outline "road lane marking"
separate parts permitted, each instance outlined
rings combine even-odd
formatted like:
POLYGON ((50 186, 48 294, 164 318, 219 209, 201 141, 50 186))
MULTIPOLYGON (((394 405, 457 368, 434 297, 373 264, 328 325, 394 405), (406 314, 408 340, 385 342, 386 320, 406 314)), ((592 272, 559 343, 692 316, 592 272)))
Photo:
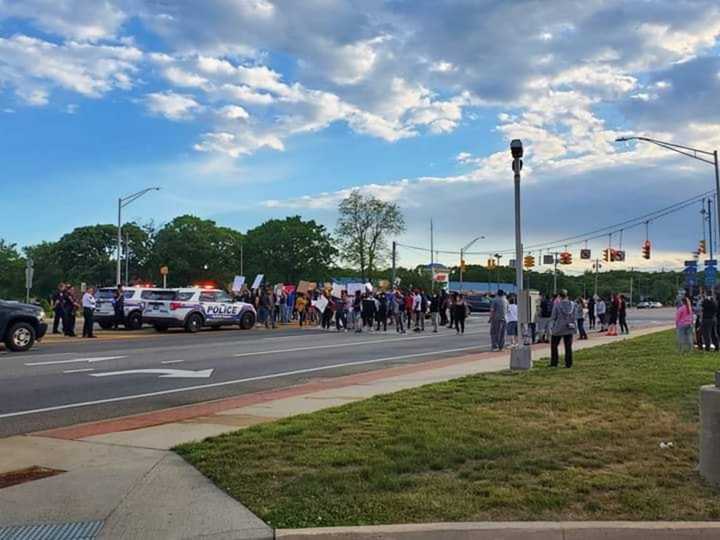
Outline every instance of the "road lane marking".
POLYGON ((81 368, 83 369, 65 370, 62 372, 65 374, 78 373, 85 372, 94 371, 94 368, 81 368))
MULTIPOLYGON (((427 335, 423 336, 412 336, 400 338, 387 338, 372 340, 365 340, 335 343, 333 344, 292 348, 251 352, 233 354, 236 357, 241 357, 279 353, 297 352, 299 351, 308 352, 321 349, 337 348, 355 345, 360 345, 397 342, 402 341, 412 341, 416 340, 441 337, 433 335, 427 335)), ((485 332, 469 332, 463 335, 470 335, 483 333, 485 332)))
POLYGON ((441 355, 454 352, 460 352, 484 348, 487 349, 487 345, 476 345, 474 346, 464 347, 439 351, 433 351, 367 360, 355 362, 348 362, 318 367, 301 369, 246 378, 171 389, 146 393, 67 404, 16 412, 0 414, 0 419, 84 407, 146 398, 177 393, 225 386, 250 382, 279 378, 286 376, 305 374, 353 366, 357 366, 434 355, 441 355))
POLYGON ((62 364, 85 362, 91 363, 111 360, 118 359, 126 358, 128 356, 109 356, 105 357, 101 357, 81 358, 65 360, 25 363, 25 366, 40 366, 62 364))
POLYGON ((160 378, 210 378, 214 370, 213 368, 201 370, 162 369, 150 368, 152 369, 136 369, 97 373, 91 374, 92 377, 100 377, 135 374, 158 374, 160 378))
POLYGON ((185 361, 183 360, 167 360, 165 361, 161 361, 161 364, 170 364, 181 363, 185 361))

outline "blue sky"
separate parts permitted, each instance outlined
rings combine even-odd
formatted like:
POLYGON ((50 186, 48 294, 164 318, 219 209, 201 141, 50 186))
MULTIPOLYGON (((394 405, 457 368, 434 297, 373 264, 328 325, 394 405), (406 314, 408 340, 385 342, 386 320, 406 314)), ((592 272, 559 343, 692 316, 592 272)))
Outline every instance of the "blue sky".
MULTIPOLYGON (((488 236, 480 250, 493 251, 512 247, 512 188, 507 148, 510 138, 522 138, 527 149, 523 194, 527 244, 548 242, 655 210, 712 188, 712 168, 646 145, 616 145, 618 135, 637 133, 706 148, 720 148, 720 57, 720 7, 713 1, 477 2, 473 1, 377 0, 217 0, 198 2, 0 0, 0 236, 21 246, 58 238, 76 226, 115 221, 116 198, 155 184, 163 188, 126 208, 126 219, 161 224, 182 213, 192 213, 244 231, 269 218, 297 214, 334 226, 338 202, 353 188, 401 204, 409 227, 400 242, 427 246, 429 219, 434 218, 439 249, 455 250, 480 233, 488 236), (508 32, 508 21, 514 21, 517 33, 508 32)), ((657 255, 649 263, 638 258, 644 230, 628 231, 623 240, 633 249, 631 264, 653 268, 677 266, 695 247, 700 234, 699 208, 691 208, 650 225, 657 255)), ((400 255, 408 265, 424 261, 423 255, 407 250, 400 255)), ((589 246, 601 250, 604 241, 589 246)))

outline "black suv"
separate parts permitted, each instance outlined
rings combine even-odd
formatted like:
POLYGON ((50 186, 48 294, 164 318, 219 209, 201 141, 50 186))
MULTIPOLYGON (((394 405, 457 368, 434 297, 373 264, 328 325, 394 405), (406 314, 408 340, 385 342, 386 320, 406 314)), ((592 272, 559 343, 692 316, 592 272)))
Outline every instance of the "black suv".
POLYGON ((8 349, 19 352, 27 351, 34 345, 35 341, 41 339, 47 331, 47 325, 44 321, 45 315, 42 309, 38 306, 21 303, 0 300, 0 336, 8 349))

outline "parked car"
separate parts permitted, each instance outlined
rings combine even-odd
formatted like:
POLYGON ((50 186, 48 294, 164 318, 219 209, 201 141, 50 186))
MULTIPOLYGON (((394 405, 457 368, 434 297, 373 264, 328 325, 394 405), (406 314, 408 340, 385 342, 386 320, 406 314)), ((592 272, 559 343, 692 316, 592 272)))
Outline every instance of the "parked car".
POLYGON ((47 328, 44 311, 38 306, 16 302, 0 300, 0 335, 7 348, 12 351, 21 352, 29 350, 33 345, 45 335, 47 328))
MULTIPOLYGON (((143 312, 148 301, 160 299, 170 299, 175 295, 175 290, 143 287, 128 287, 123 289, 124 297, 124 309, 123 326, 129 330, 137 330, 143 327, 143 312)), ((114 309, 112 300, 116 289, 113 287, 99 288, 96 295, 97 300, 94 318, 101 328, 108 329, 112 327, 115 321, 114 309)))
POLYGON ((194 333, 205 327, 211 327, 216 328, 228 325, 238 325, 243 329, 249 329, 255 326, 257 315, 253 305, 232 298, 227 292, 217 289, 195 288, 182 288, 174 290, 171 299, 159 298, 155 300, 150 300, 146 303, 143 313, 143 320, 154 327, 159 332, 167 331, 171 327, 182 327, 188 332, 194 333))
POLYGON ((489 312, 491 307, 491 297, 484 295, 470 295, 466 297, 467 306, 469 306, 471 313, 489 312))

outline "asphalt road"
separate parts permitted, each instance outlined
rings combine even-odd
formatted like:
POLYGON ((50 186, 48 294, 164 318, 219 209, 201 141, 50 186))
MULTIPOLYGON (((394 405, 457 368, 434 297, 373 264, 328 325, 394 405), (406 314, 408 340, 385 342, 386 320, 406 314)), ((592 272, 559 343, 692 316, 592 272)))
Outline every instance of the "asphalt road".
MULTIPOLYGON (((0 437, 137 413, 247 393, 263 389, 284 387, 320 377, 332 377, 356 372, 489 350, 488 325, 485 315, 469 319, 464 336, 456 336, 454 331, 442 329, 436 334, 429 331, 399 335, 393 331, 361 334, 328 332, 313 328, 284 328, 274 331, 229 329, 203 332, 196 334, 172 333, 122 340, 40 344, 30 352, 19 354, 0 350, 0 437)), ((629 317, 631 326, 666 324, 673 319, 674 310, 663 309, 632 312, 629 317)))

